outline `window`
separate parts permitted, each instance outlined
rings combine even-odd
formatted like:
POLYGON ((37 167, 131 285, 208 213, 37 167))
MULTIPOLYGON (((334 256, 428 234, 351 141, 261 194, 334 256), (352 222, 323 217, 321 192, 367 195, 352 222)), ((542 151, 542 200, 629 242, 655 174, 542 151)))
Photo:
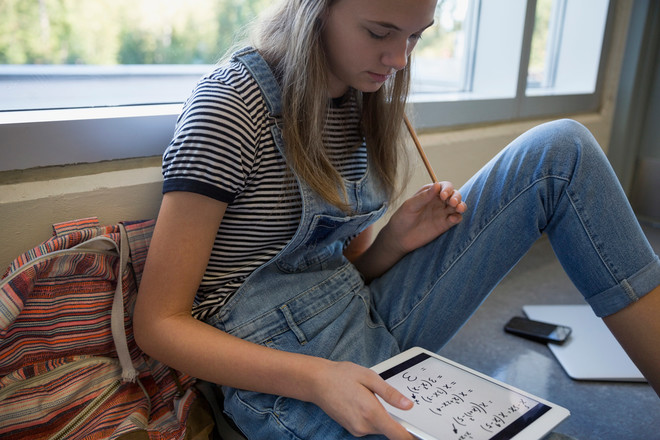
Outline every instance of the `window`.
POLYGON ((595 93, 595 89, 608 10, 608 2, 595 0, 581 1, 557 0, 537 0, 537 4, 527 80, 527 95, 595 93))
POLYGON ((0 23, 0 92, 4 98, 0 101, 0 110, 25 110, 175 103, 183 101, 201 75, 208 71, 231 45, 237 32, 269 2, 262 0, 193 0, 189 1, 129 0, 4 0, 0 7, 0 15, 10 18, 0 23))
MULTIPOLYGON (((609 0, 507 0, 506 4, 496 0, 448 0, 439 2, 439 12, 453 11, 454 16, 462 16, 462 35, 454 41, 464 54, 460 59, 461 86, 453 91, 430 93, 418 88, 414 96, 418 127, 429 128, 484 122, 496 122, 528 117, 550 116, 560 114, 594 111, 599 105, 599 83, 606 26, 610 10, 609 0), (451 9, 448 4, 457 5, 451 9)), ((441 28, 443 20, 442 15, 438 21, 441 28)), ((435 63, 442 54, 436 54, 435 63)))
POLYGON ((438 2, 435 25, 426 30, 415 50, 413 69, 413 93, 420 97, 426 94, 436 94, 462 92, 469 88, 468 74, 470 70, 469 62, 473 47, 474 39, 470 31, 475 29, 472 16, 474 2, 467 0, 445 0, 438 2))
MULTIPOLYGON (((237 30, 271 2, 267 0, 191 0, 185 2, 158 0, 3 0, 0 4, 0 132, 0 170, 161 154, 171 135, 177 113, 199 77, 231 46, 237 30)), ((465 0, 438 0, 436 26, 426 31, 414 54, 412 98, 416 125, 421 129, 595 110, 599 103, 599 75, 610 0, 465 0)))

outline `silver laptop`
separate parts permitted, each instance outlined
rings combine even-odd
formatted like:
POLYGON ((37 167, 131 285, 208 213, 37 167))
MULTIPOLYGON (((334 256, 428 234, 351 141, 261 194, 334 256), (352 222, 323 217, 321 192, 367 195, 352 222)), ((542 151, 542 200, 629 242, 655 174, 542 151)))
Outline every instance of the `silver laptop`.
POLYGON ((568 375, 572 378, 578 380, 621 381, 645 382, 646 380, 601 319, 596 317, 589 305, 527 305, 522 308, 528 318, 545 322, 565 325, 572 328, 572 332, 568 340, 562 345, 548 344, 550 349, 568 375))

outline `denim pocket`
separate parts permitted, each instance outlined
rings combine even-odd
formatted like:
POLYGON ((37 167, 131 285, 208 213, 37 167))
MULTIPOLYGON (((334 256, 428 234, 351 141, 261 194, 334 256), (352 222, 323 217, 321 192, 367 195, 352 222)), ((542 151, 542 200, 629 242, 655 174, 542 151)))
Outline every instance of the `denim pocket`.
POLYGON ((313 266, 321 265, 334 255, 341 254, 346 240, 360 233, 379 218, 387 208, 385 204, 379 209, 371 213, 341 217, 319 214, 313 217, 309 224, 309 228, 300 243, 292 249, 287 251, 279 257, 276 263, 280 270, 287 273, 294 273, 303 271, 313 266))
POLYGON ((336 294, 334 298, 328 298, 329 302, 312 305, 296 304, 286 304, 278 308, 290 331, 280 333, 266 341, 265 345, 281 350, 325 357, 329 356, 331 349, 337 345, 339 336, 346 330, 341 329, 343 317, 352 310, 357 302, 361 302, 358 297, 350 292, 336 294))

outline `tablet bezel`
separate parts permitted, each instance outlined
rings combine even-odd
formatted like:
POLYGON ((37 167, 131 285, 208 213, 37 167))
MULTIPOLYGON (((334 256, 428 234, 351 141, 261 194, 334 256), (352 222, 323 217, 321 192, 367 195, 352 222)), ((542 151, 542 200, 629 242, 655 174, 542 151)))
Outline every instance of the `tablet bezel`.
MULTIPOLYGON (((439 360, 449 366, 470 374, 480 379, 491 383, 539 402, 549 407, 548 411, 514 436, 511 440, 538 440, 542 438, 569 416, 570 412, 565 408, 522 390, 450 360, 420 347, 414 347, 380 363, 371 369, 380 374, 397 367, 422 353, 439 360)), ((440 440, 412 425, 398 416, 390 414, 410 432, 421 440, 440 440)))

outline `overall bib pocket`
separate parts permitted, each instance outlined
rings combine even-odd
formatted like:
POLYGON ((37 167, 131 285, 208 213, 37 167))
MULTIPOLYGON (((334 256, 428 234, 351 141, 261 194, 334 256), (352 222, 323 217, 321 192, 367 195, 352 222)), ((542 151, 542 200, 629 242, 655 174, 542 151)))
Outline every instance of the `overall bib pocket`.
POLYGON ((344 237, 357 235, 378 219, 387 209, 387 205, 382 205, 378 210, 364 214, 340 217, 322 214, 313 215, 306 233, 298 246, 286 252, 277 259, 276 263, 279 269, 286 273, 302 272, 314 266, 319 266, 324 269, 324 264, 335 255, 341 256, 345 244, 344 237))

